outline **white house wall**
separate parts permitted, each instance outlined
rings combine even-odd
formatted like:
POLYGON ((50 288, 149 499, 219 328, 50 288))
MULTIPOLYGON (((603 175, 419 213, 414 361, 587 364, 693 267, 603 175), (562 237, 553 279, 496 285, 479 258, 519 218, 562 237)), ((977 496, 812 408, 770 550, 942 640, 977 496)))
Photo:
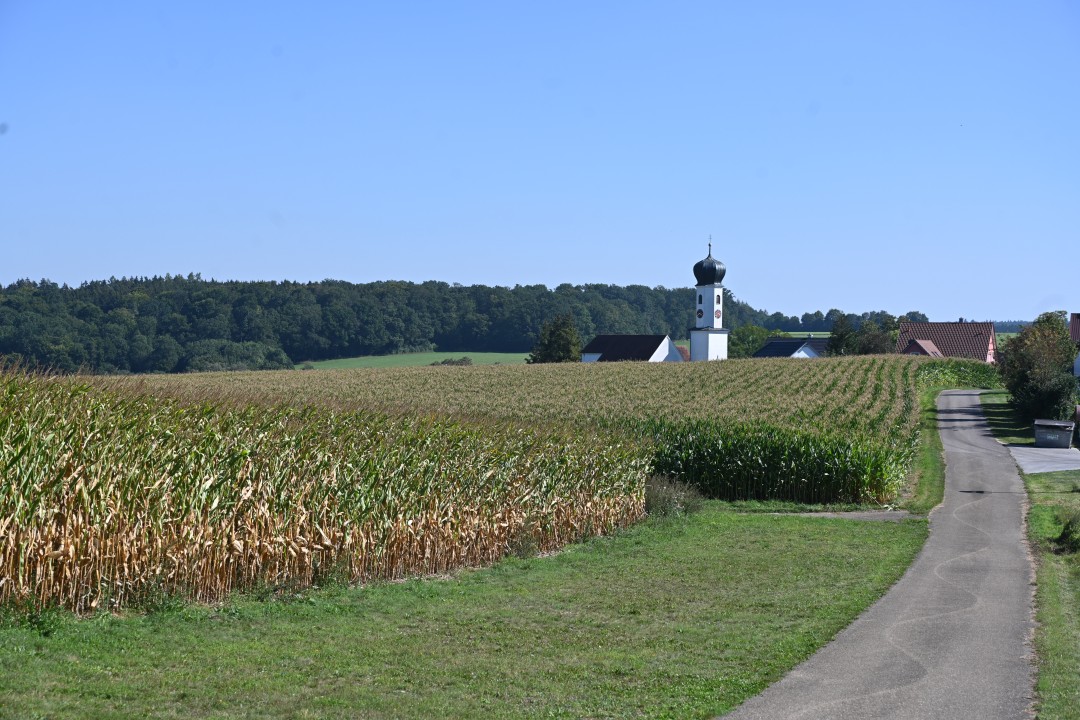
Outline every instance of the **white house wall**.
POLYGON ((811 359, 821 357, 808 345, 803 345, 790 357, 811 359))
POLYGON ((665 337, 651 357, 649 358, 649 362, 682 362, 683 358, 676 345, 669 337, 665 337))

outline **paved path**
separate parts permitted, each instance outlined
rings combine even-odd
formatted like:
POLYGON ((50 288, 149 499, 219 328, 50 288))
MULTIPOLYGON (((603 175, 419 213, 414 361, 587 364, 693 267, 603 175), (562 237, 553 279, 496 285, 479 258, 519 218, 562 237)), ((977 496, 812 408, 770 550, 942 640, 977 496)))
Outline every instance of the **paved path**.
POLYGON ((1033 446, 1025 446, 1009 445, 1008 447, 1014 459, 1024 472, 1029 474, 1036 473, 1080 469, 1080 450, 1073 448, 1037 448, 1033 446))
POLYGON ((873 510, 869 511, 849 511, 827 512, 815 512, 801 513, 800 516, 819 517, 824 517, 836 519, 848 519, 860 521, 875 521, 898 522, 914 516, 910 512, 902 510, 873 510))
POLYGON ((1029 636, 1033 626, 1032 609, 1033 572, 1022 531, 1025 493, 1009 451, 992 438, 984 420, 976 391, 948 391, 939 396, 939 426, 947 461, 945 502, 931 515, 931 535, 917 559, 900 581, 881 599, 823 649, 764 692, 725 717, 733 719, 909 718, 920 720, 1023 718, 1030 715, 1033 676, 1029 656, 1029 636))

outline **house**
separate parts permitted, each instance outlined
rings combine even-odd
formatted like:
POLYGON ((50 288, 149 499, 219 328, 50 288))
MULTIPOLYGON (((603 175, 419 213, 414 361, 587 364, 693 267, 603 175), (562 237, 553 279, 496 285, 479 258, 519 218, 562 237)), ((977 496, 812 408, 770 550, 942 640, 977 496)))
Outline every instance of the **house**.
POLYGON ((825 338, 803 338, 771 337, 752 357, 757 358, 776 357, 819 358, 825 356, 829 340, 825 338))
POLYGON ((966 358, 995 363, 996 345, 996 335, 992 322, 913 322, 905 321, 901 323, 895 352, 913 354, 929 354, 927 342, 939 353, 938 357, 966 358), (913 340, 924 341, 913 344, 913 340))
POLYGON ((684 358, 675 344, 667 335, 598 335, 582 349, 582 362, 593 362, 642 361, 651 362, 681 362, 684 358))
MULTIPOLYGON (((1072 313, 1070 319, 1070 325, 1069 330, 1071 340, 1077 345, 1080 350, 1080 313, 1072 313)), ((1074 361, 1073 371, 1075 376, 1080 377, 1080 352, 1074 361)))
POLYGON ((901 354, 910 355, 923 355, 931 357, 940 358, 946 357, 944 355, 931 340, 924 340, 912 338, 906 347, 901 352, 901 354))

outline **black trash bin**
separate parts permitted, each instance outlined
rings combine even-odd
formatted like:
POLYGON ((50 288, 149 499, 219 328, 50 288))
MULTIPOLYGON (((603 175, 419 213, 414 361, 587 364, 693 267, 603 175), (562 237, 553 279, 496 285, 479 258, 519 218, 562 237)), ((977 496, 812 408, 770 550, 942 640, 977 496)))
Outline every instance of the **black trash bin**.
POLYGON ((1034 420, 1035 446, 1041 448, 1070 448, 1075 424, 1069 421, 1064 421, 1041 419, 1034 420))

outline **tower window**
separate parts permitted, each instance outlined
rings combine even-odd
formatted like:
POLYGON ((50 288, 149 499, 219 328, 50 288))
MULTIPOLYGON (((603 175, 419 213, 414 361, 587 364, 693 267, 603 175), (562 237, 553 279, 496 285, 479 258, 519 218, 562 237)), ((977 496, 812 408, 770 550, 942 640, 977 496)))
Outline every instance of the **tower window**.
POLYGON ((722 303, 722 296, 721 294, 717 294, 716 298, 716 302, 719 304, 722 303))
POLYGON ((698 304, 701 305, 703 301, 702 295, 700 294, 699 293, 698 300, 698 304))

